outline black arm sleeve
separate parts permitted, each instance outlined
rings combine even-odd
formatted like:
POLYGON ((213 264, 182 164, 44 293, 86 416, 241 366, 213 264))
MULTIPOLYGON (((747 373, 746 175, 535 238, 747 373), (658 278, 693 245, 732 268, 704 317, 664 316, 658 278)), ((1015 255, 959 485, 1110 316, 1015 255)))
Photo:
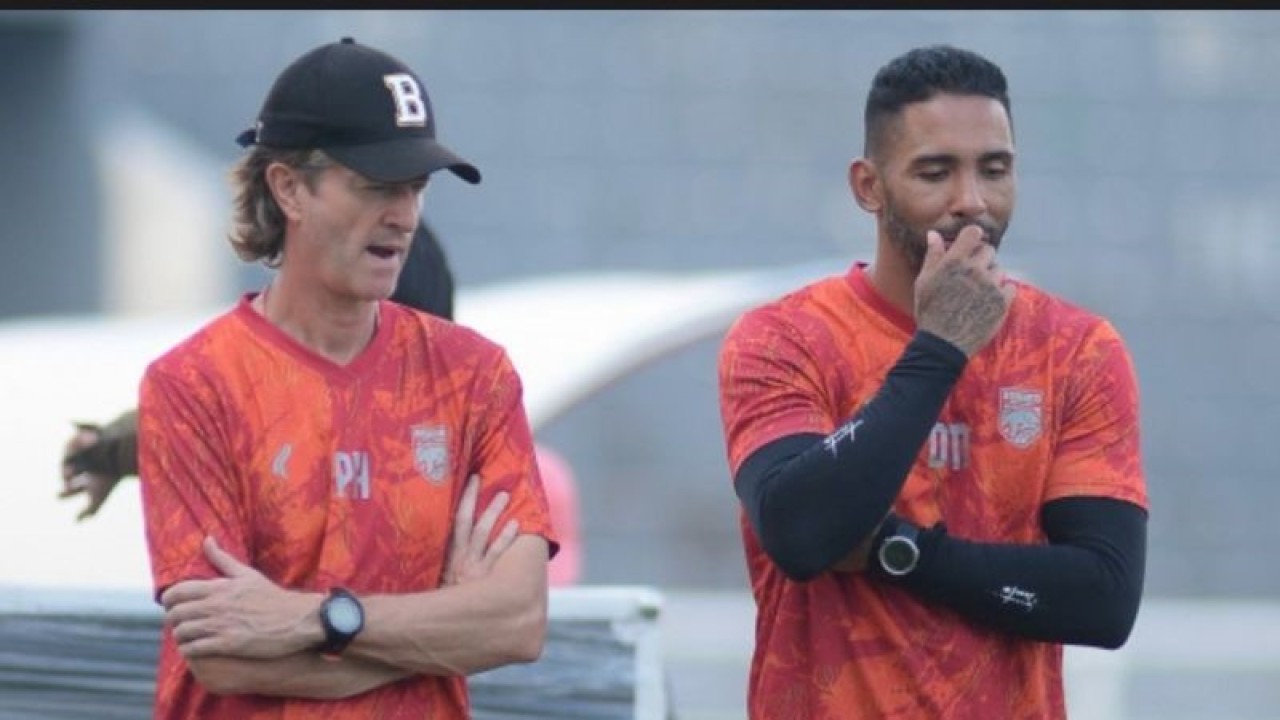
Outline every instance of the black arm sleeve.
POLYGON ((1125 644, 1136 619, 1144 582, 1147 511, 1129 502, 1101 497, 1071 497, 1045 503, 1040 516, 1050 544, 1029 545, 980 543, 949 537, 942 525, 920 532, 920 561, 916 570, 898 581, 922 598, 944 605, 973 620, 993 628, 1037 640, 1115 649, 1125 644))
POLYGON ((830 435, 800 434, 780 438, 756 450, 742 464, 734 479, 735 490, 764 549, 787 576, 797 581, 809 580, 843 558, 874 531, 890 508, 967 360, 962 351, 944 340, 923 330, 916 333, 874 397, 830 435))

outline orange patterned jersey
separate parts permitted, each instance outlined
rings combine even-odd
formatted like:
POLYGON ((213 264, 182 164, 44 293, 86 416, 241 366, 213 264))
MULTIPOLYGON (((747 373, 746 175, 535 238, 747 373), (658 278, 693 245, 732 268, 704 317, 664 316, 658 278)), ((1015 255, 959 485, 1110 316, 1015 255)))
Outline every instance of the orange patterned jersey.
MULTIPOLYGON (((151 363, 141 383, 139 454, 147 538, 156 595, 177 581, 220 576, 201 553, 202 538, 211 534, 224 549, 287 589, 321 591, 339 585, 360 594, 425 592, 440 586, 456 508, 470 474, 482 476, 478 508, 484 508, 499 490, 512 497, 495 530, 514 517, 523 532, 554 540, 524 408, 520 380, 503 349, 470 330, 390 302, 379 303, 379 326, 368 347, 343 367, 305 348, 252 309, 249 293, 235 307, 151 363)), ((167 627, 162 639, 156 694, 156 717, 247 720, 404 718, 461 719, 469 716, 465 678, 420 675, 341 701, 211 695, 193 678, 167 627)))
MULTIPOLYGON (((1038 514, 1045 502, 1069 496, 1106 496, 1146 506, 1147 499, 1139 452, 1137 387, 1130 357, 1118 333, 1107 321, 1021 282, 1008 318, 994 339, 969 361, 910 471, 893 510, 925 527, 944 520, 951 535, 975 541, 1033 543, 1045 541, 1038 514)), ((790 581, 765 553, 744 513, 739 516, 757 613, 755 650, 750 672, 749 709, 752 720, 829 720, 858 718, 1037 719, 1065 717, 1061 645, 1024 640, 980 627, 941 607, 924 604, 904 590, 856 574, 828 572, 806 583, 790 581)), ((728 333, 720 355, 721 407, 730 468, 735 474, 747 457, 771 441, 797 433, 830 434, 873 397, 915 331, 914 322, 877 294, 859 262, 846 275, 824 279, 743 315, 728 333)))

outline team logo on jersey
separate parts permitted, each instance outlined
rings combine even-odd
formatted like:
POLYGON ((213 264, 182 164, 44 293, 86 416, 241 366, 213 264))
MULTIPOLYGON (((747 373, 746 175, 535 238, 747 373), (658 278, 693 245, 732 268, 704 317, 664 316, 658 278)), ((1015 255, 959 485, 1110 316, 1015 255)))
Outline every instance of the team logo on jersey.
POLYGON ((1042 392, 1038 390, 1019 388, 1001 388, 999 406, 999 432, 1008 442, 1021 449, 1028 447, 1039 437, 1042 431, 1042 392))
POLYGON ((441 425, 416 425, 411 428, 411 435, 415 467, 424 478, 436 485, 443 483, 448 474, 449 468, 448 435, 446 427, 441 425))

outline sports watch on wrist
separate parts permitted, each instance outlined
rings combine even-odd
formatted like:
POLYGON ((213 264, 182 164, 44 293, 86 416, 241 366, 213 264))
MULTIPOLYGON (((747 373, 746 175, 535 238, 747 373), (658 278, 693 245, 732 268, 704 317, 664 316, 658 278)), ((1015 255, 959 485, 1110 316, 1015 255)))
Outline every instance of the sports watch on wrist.
POLYGON ((901 577, 913 571, 918 564, 920 553, 917 541, 919 531, 916 526, 896 516, 892 516, 885 521, 887 526, 876 549, 877 559, 882 570, 890 576, 901 577))
POLYGON ((318 648, 321 654, 336 658, 350 643, 364 626, 364 612, 361 604, 354 594, 344 588, 336 587, 330 590, 329 594, 320 606, 319 615, 325 634, 325 639, 318 648))

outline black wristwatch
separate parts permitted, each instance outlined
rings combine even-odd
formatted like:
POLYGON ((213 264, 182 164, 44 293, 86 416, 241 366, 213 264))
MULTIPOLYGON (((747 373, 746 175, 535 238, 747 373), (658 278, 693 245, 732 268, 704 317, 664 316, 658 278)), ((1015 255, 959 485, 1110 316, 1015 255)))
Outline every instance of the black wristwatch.
POLYGON ((899 577, 905 576, 915 569, 919 561, 920 553, 917 541, 919 532, 916 526, 894 515, 890 515, 885 521, 885 526, 876 550, 876 556, 881 569, 890 576, 899 577))
POLYGON ((328 596, 322 603, 319 610, 320 619, 325 633, 325 639, 318 648, 320 653, 332 657, 338 656, 362 629, 364 624, 364 612, 361 604, 354 594, 340 586, 331 589, 328 596))

